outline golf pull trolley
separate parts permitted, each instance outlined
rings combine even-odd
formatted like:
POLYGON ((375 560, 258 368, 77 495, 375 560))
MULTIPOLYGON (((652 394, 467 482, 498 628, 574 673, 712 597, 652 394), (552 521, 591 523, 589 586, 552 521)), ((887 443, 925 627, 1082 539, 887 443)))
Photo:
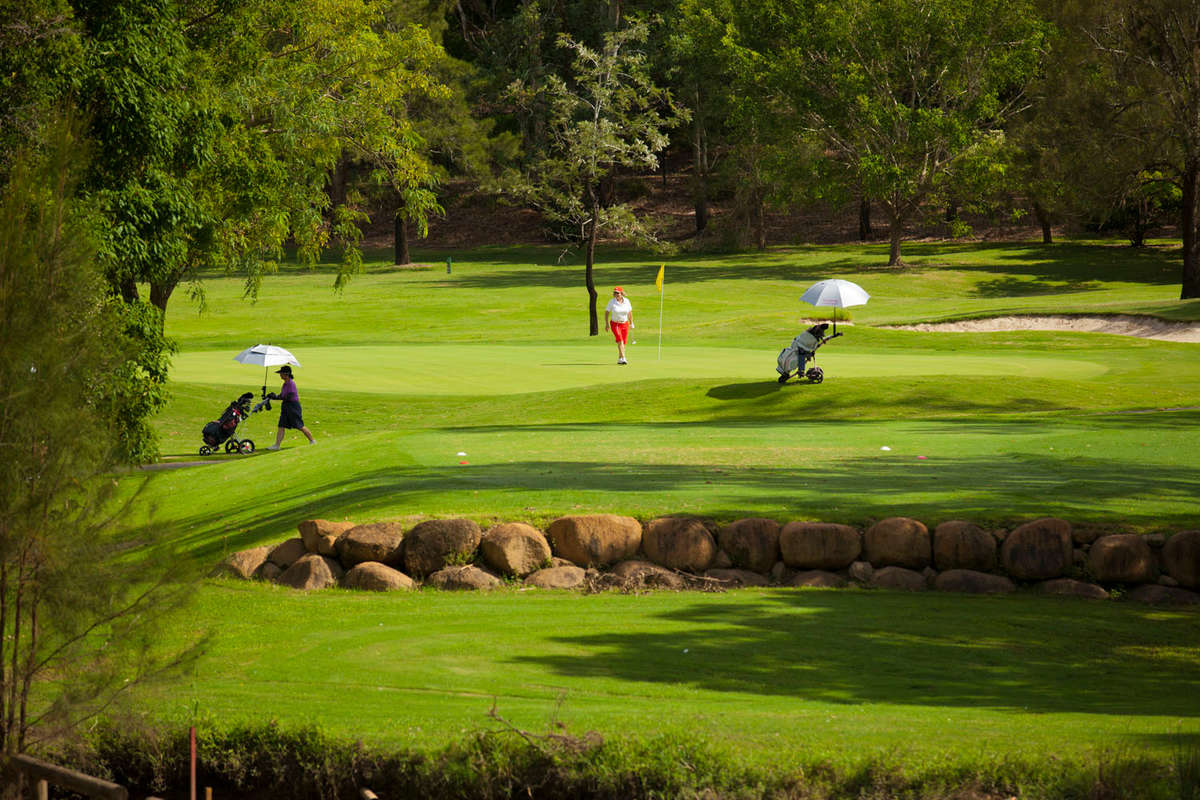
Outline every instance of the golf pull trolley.
POLYGON ((200 455, 209 455, 219 453, 223 447, 226 454, 238 453, 251 454, 256 450, 253 439, 237 437, 237 430, 241 423, 252 413, 261 410, 256 407, 251 412, 250 403, 254 395, 248 392, 231 402, 219 418, 208 423, 202 428, 202 437, 203 443, 199 449, 200 455))
POLYGON ((812 384, 821 384, 824 379, 823 369, 815 364, 816 350, 827 341, 843 335, 842 333, 834 333, 828 336, 823 336, 826 324, 814 326, 798 336, 780 352, 777 361, 778 383, 783 384, 793 377, 807 381, 812 384), (805 363, 813 363, 806 370, 805 363))

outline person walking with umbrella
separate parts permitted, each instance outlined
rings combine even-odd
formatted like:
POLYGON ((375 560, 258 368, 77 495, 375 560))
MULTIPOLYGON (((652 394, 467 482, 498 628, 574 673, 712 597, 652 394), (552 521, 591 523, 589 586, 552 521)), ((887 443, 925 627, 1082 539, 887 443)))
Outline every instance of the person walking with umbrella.
POLYGON ((296 429, 305 435, 310 444, 315 444, 315 440, 308 428, 304 424, 298 390, 294 381, 291 366, 286 364, 275 372, 281 375, 283 382, 279 395, 272 393, 269 397, 281 400, 281 407, 276 440, 273 446, 266 449, 276 451, 280 450, 286 429, 296 429))

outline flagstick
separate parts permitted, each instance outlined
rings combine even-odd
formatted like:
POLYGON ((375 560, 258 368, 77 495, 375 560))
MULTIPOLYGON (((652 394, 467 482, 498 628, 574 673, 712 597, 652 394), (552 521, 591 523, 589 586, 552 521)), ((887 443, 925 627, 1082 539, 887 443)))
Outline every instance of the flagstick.
POLYGON ((661 360, 662 327, 663 319, 663 298, 665 294, 665 280, 664 282, 663 289, 660 290, 660 322, 658 334, 658 360, 661 360))

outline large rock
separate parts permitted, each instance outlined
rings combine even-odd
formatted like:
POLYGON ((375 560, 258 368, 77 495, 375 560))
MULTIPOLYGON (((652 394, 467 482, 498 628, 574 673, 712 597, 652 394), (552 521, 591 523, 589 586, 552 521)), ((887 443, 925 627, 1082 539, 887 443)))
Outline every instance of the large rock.
MULTIPOLYGON (((733 567, 768 574, 780 557, 780 525, 775 520, 760 518, 749 518, 736 521, 722 528, 718 534, 718 543, 721 550, 727 554, 733 567)), ((714 563, 712 568, 721 568, 719 564, 714 563)))
POLYGON ((877 567, 895 566, 913 570, 922 570, 930 565, 932 552, 930 535, 926 526, 917 520, 901 517, 894 517, 879 521, 869 528, 864 535, 864 551, 866 560, 877 567))
POLYGON ((285 571, 271 561, 264 561, 260 567, 255 572, 253 577, 258 580, 266 582, 276 582, 283 573, 285 571))
POLYGON ((236 552, 226 557, 214 570, 214 574, 226 574, 245 579, 249 579, 254 577, 267 558, 272 549, 268 544, 255 548, 236 552))
POLYGON ((901 567, 889 566, 875 571, 872 578, 872 585, 878 588, 907 591, 923 591, 927 589, 927 580, 921 573, 901 567))
POLYGON ((1007 577, 966 569, 951 569, 937 575, 933 581, 933 588, 940 591, 976 594, 1005 594, 1014 592, 1016 588, 1015 584, 1007 577))
POLYGON ((1200 605, 1200 593, 1195 592, 1180 588, 1174 588, 1153 584, 1140 586, 1123 596, 1131 601, 1153 605, 1200 605))
POLYGON ((1021 525, 1007 535, 1001 547, 1001 561, 1004 568, 1013 579, 1040 581, 1062 576, 1072 565, 1073 555, 1073 543, 1070 523, 1056 518, 1044 518, 1021 525))
POLYGON ((1090 599, 1109 599, 1109 593, 1101 586, 1068 578, 1059 578, 1043 582, 1038 586, 1043 593, 1078 597, 1090 599))
POLYGON ((441 569, 429 575, 426 581, 427 585, 444 590, 486 590, 502 585, 502 581, 493 574, 472 565, 452 566, 441 569))
POLYGON ((331 556, 336 556, 336 541, 340 535, 356 526, 353 522, 343 521, 339 522, 320 519, 302 521, 298 526, 300 536, 308 552, 331 556))
POLYGON ((541 568, 551 559, 551 549, 544 535, 537 529, 527 524, 518 522, 501 524, 491 528, 483 534, 480 544, 480 552, 488 566, 501 573, 523 577, 541 568))
POLYGON ((546 568, 536 571, 526 577, 524 584, 545 589, 573 589, 582 585, 586 577, 586 571, 581 567, 570 565, 546 568))
POLYGON ((641 560, 627 560, 614 565, 609 573, 627 583, 650 588, 659 588, 675 590, 681 590, 686 588, 686 581, 679 575, 674 572, 656 564, 641 560))
POLYGON ((941 571, 961 569, 988 572, 995 568, 997 561, 997 544, 994 536, 973 523, 959 520, 940 523, 933 532, 933 558, 935 566, 941 571))
POLYGON ((607 514, 568 516, 554 520, 547 529, 547 535, 556 554, 581 567, 604 566, 630 558, 638 552, 642 543, 642 529, 640 523, 632 517, 607 514))
POLYGON ((1191 530, 1173 534, 1166 542, 1162 550, 1162 558, 1165 571, 1183 587, 1200 588, 1200 530, 1191 530))
POLYGON ((391 567, 379 562, 364 562, 356 565, 347 571, 342 578, 342 586, 349 589, 376 591, 416 590, 417 586, 416 582, 409 576, 391 567))
POLYGON ((302 590, 317 590, 336 586, 343 574, 341 566, 334 559, 316 554, 310 553, 303 556, 285 570, 275 581, 279 584, 302 590))
POLYGON ((285 541, 272 548, 266 559, 284 571, 308 552, 302 539, 296 537, 285 541))
POLYGON ((1088 569, 1097 581, 1104 583, 1154 583, 1158 578, 1158 569, 1156 559, 1150 547, 1141 536, 1133 534, 1116 534, 1101 537, 1092 544, 1087 561, 1088 569))
POLYGON ((791 567, 807 570, 834 570, 845 569, 860 556, 862 549, 862 539, 857 529, 844 524, 796 521, 787 523, 780 533, 780 547, 784 563, 791 567))
POLYGON ((335 550, 341 562, 345 567, 350 568, 360 563, 371 562, 378 562, 397 568, 403 565, 405 542, 405 535, 401 524, 397 522, 379 522, 354 526, 340 534, 335 543, 335 550))
POLYGON ((649 560, 662 566, 691 573, 701 573, 708 569, 714 559, 717 549, 715 540, 706 522, 696 518, 662 517, 650 522, 643 534, 642 547, 649 560))
POLYGON ((709 569, 704 576, 735 587, 764 587, 770 585, 768 580, 761 572, 743 569, 709 569))
POLYGON ((793 587, 824 588, 840 588, 845 586, 847 581, 835 573, 823 570, 807 570, 798 573, 786 584, 793 587))
POLYGON ((458 518, 456 519, 432 520, 419 523, 405 536, 404 555, 405 571, 414 576, 428 576, 450 565, 470 560, 481 543, 481 530, 473 520, 458 518))

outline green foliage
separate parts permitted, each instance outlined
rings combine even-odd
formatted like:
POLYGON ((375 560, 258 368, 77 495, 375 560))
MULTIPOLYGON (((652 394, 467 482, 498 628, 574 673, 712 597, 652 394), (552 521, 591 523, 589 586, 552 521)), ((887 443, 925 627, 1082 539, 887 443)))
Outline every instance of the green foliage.
POLYGON ((175 569, 157 546, 157 529, 113 533, 112 521, 129 511, 111 500, 115 484, 108 476, 123 448, 143 444, 135 437, 150 435, 144 414, 159 401, 163 364, 156 384, 138 363, 141 355, 126 334, 126 321, 110 301, 96 263, 87 210, 75 197, 72 164, 79 148, 79 127, 62 120, 46 126, 45 151, 18 157, 0 202, 0 461, 0 655, 0 751, 6 754, 39 748, 64 735, 140 681, 180 663, 188 648, 163 650, 158 647, 158 623, 180 598, 167 574, 175 569))

